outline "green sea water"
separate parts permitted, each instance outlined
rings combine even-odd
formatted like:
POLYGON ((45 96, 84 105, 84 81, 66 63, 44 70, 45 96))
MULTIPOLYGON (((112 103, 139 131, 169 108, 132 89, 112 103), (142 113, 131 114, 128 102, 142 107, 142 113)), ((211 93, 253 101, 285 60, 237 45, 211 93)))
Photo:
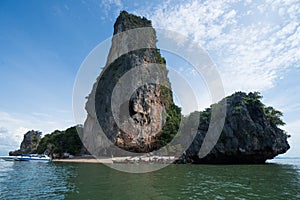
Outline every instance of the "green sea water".
POLYGON ((171 165, 158 171, 142 174, 130 174, 114 170, 104 165, 100 164, 60 163, 41 163, 19 162, 8 162, 0 161, 0 199, 123 199, 127 200, 136 199, 275 199, 300 199, 300 159, 276 159, 265 165, 171 165))

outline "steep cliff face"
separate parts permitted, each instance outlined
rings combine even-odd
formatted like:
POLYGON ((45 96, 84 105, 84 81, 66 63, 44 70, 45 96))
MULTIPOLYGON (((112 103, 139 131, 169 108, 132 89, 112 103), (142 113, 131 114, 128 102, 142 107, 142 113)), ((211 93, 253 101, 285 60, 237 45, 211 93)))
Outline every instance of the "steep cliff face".
MULTIPOLYGON (((168 108, 174 105, 165 63, 165 59, 161 57, 159 50, 156 47, 156 34, 149 20, 129 14, 123 10, 117 19, 114 28, 114 36, 112 40, 112 45, 108 56, 106 65, 93 88, 86 105, 86 109, 88 114, 84 127, 84 136, 94 135, 99 138, 99 125, 110 141, 115 145, 125 150, 133 152, 148 152, 160 148, 159 137, 161 132, 165 124, 168 123, 165 116, 168 116, 168 108), (136 31, 125 31, 148 27, 145 29, 140 29, 136 31), (116 90, 119 91, 114 95, 116 90)), ((100 148, 110 147, 104 143, 99 145, 100 148)), ((84 143, 90 143, 83 137, 84 143)), ((100 139, 99 144, 104 140, 100 139)))
POLYGON ((42 133, 38 131, 30 130, 32 131, 29 131, 25 134, 22 142, 20 146, 20 149, 15 151, 9 152, 9 155, 13 155, 11 156, 17 155, 31 153, 36 153, 38 146, 39 142, 41 139, 41 135, 42 133))
POLYGON ((216 145, 208 155, 201 159, 198 154, 204 138, 208 129, 211 110, 210 108, 205 111, 200 113, 200 124, 195 139, 183 158, 183 160, 196 163, 264 163, 267 159, 271 159, 278 155, 286 152, 290 148, 287 141, 288 135, 277 126, 285 124, 280 120, 281 113, 271 107, 267 107, 262 104, 258 93, 247 93, 238 92, 226 98, 227 113, 223 130, 219 139, 216 145))

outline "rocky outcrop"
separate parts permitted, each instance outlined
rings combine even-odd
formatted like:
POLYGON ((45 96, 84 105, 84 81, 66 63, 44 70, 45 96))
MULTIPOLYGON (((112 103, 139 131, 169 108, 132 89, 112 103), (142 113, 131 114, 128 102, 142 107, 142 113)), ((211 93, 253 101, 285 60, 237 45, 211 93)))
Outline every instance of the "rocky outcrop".
POLYGON ((80 138, 80 134, 82 134, 82 125, 78 125, 69 128, 63 131, 56 130, 50 134, 46 134, 42 139, 41 137, 42 133, 38 131, 30 131, 25 134, 19 150, 13 151, 9 153, 9 155, 16 156, 22 154, 45 154, 54 158, 64 158, 69 157, 74 155, 79 156, 89 155, 88 150, 84 146, 80 138))
POLYGON ((14 156, 22 154, 35 153, 36 153, 38 146, 39 143, 41 139, 41 135, 42 133, 38 131, 30 130, 32 131, 29 131, 25 134, 22 142, 20 146, 20 149, 15 151, 9 152, 9 155, 14 156))
MULTIPOLYGON (((217 143, 209 154, 202 158, 198 154, 204 138, 207 132, 209 124, 209 118, 211 113, 211 109, 208 109, 200 113, 200 124, 195 139, 183 157, 178 162, 207 163, 217 164, 236 163, 264 163, 267 159, 271 159, 278 155, 286 152, 290 147, 287 141, 288 135, 277 126, 285 124, 280 119, 282 114, 271 107, 267 107, 262 104, 258 93, 251 93, 247 94, 242 92, 238 92, 222 100, 219 104, 226 102, 226 118, 223 130, 217 143)), ((212 106, 219 106, 217 104, 212 106)))
MULTIPOLYGON (((141 153, 154 151, 166 145, 176 135, 181 118, 180 109, 174 104, 170 82, 167 76, 166 62, 156 47, 156 34, 149 20, 122 11, 114 24, 114 35, 106 65, 94 85, 86 103, 87 117, 84 126, 83 134, 81 138, 84 144, 91 153, 96 156, 110 155, 109 150, 122 148, 125 152, 117 155, 113 151, 113 155, 118 156, 133 155, 126 152, 141 153)), ((270 107, 266 107, 262 104, 258 93, 247 93, 238 92, 211 107, 218 108, 225 104, 226 109, 219 109, 223 112, 213 113, 213 127, 210 122, 212 108, 200 113, 200 121, 190 122, 191 119, 184 120, 185 125, 180 129, 180 136, 174 138, 175 144, 165 148, 167 152, 182 152, 187 149, 179 161, 183 162, 204 163, 262 163, 288 150, 287 135, 277 126, 283 124, 280 118, 281 113, 270 107), (209 130, 218 130, 218 118, 223 119, 226 113, 226 118, 224 127, 221 136, 217 135, 216 142, 209 137, 205 137, 209 130), (204 141, 211 142, 212 149, 205 146, 205 153, 199 154, 204 141), (196 136, 193 141, 193 135, 189 131, 196 132, 188 124, 196 124, 196 128, 199 122, 199 125, 196 136)))
POLYGON ((88 115, 84 125, 84 133, 83 140, 86 145, 91 149, 95 148, 95 144, 89 144, 95 142, 93 138, 97 138, 96 146, 106 152, 110 147, 103 137, 100 132, 104 133, 111 143, 127 151, 134 152, 149 152, 159 148, 159 138, 163 127, 167 122, 164 116, 168 116, 168 108, 174 104, 172 94, 165 64, 165 59, 161 57, 159 50, 156 47, 156 35, 150 21, 145 18, 138 17, 123 11, 117 19, 114 28, 114 35, 106 65, 94 86, 86 104, 86 108, 88 115))

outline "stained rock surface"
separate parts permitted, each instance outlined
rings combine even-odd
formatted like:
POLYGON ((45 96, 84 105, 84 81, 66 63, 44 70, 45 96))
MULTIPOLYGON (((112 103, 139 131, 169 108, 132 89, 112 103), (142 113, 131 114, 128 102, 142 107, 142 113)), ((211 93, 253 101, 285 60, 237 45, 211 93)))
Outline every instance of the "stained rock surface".
POLYGON ((161 134, 164 126, 168 123, 167 119, 169 107, 174 106, 170 83, 167 74, 166 63, 156 46, 156 34, 149 20, 122 11, 114 24, 114 35, 112 43, 105 67, 95 83, 86 105, 86 109, 88 114, 84 127, 84 143, 90 144, 90 148, 98 148, 102 151, 106 151, 113 145, 130 152, 149 152, 157 149, 161 147, 159 140, 161 134), (97 140, 98 144, 91 144, 90 138, 91 134, 98 138, 97 140), (100 132, 104 133, 111 143, 109 144, 100 132))

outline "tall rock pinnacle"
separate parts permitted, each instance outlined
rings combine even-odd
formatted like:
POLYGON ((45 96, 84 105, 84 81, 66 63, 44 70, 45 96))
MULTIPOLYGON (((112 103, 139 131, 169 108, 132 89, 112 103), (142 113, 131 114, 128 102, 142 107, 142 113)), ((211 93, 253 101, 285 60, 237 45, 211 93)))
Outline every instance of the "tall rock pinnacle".
MULTIPOLYGON (((163 131, 164 126, 168 126, 170 115, 174 115, 174 111, 171 112, 171 107, 175 106, 172 95, 170 83, 167 74, 165 59, 161 56, 159 51, 156 47, 156 34, 149 20, 122 11, 114 24, 114 36, 112 40, 112 45, 108 56, 106 65, 94 86, 88 100, 86 107, 88 114, 84 128, 84 134, 94 136, 99 144, 93 147, 106 152, 112 144, 124 150, 132 152, 149 152, 160 148, 166 141, 171 139, 163 131), (111 145, 107 144, 101 135, 102 131, 110 141, 111 145)), ((180 116, 180 110, 178 107, 176 115, 180 116)))
POLYGON ((113 34, 115 35, 119 33, 127 31, 131 29, 139 28, 152 27, 151 21, 143 17, 143 18, 130 14, 125 11, 122 11, 118 17, 114 25, 114 32, 113 34))

